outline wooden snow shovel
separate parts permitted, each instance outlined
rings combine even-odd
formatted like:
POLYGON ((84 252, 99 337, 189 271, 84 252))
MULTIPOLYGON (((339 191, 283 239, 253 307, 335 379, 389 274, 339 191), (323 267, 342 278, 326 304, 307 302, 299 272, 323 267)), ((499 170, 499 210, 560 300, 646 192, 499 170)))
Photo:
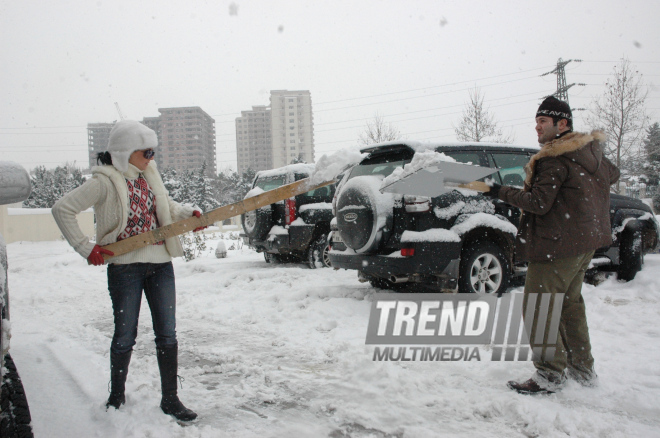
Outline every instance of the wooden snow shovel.
POLYGON ((127 253, 193 230, 199 227, 209 226, 216 222, 224 220, 274 203, 334 183, 334 180, 327 181, 314 185, 309 178, 300 180, 240 201, 235 203, 223 206, 203 214, 198 218, 194 216, 114 243, 102 247, 113 252, 114 256, 103 255, 105 260, 127 253))
POLYGON ((485 183, 477 180, 496 173, 499 169, 452 162, 438 162, 428 167, 420 169, 397 180, 381 188, 379 191, 408 195, 436 197, 455 189, 462 188, 483 192, 489 191, 490 187, 485 183))

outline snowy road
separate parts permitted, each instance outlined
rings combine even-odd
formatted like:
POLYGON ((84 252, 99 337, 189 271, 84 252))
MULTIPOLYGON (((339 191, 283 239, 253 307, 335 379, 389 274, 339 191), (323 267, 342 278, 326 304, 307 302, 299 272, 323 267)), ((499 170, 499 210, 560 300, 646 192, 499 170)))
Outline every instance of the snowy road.
POLYGON ((354 271, 311 270, 301 265, 271 265, 249 249, 230 251, 228 259, 216 259, 211 253, 188 263, 175 260, 178 293, 177 326, 181 357, 179 374, 185 378, 180 395, 183 402, 201 415, 195 423, 184 428, 159 411, 159 381, 149 311, 144 300, 137 344, 129 370, 126 406, 115 412, 106 412, 112 313, 106 286, 105 268, 91 267, 63 242, 8 244, 12 326, 11 349, 28 394, 36 437, 435 437, 440 436, 479 437, 645 437, 660 436, 660 275, 660 255, 647 256, 644 271, 628 285, 610 280, 597 287, 584 286, 596 366, 602 382, 597 389, 585 389, 572 382, 559 394, 542 397, 520 396, 504 386, 509 379, 526 379, 533 371, 532 363, 494 362, 372 362, 372 349, 364 344, 373 288, 358 282, 354 271))

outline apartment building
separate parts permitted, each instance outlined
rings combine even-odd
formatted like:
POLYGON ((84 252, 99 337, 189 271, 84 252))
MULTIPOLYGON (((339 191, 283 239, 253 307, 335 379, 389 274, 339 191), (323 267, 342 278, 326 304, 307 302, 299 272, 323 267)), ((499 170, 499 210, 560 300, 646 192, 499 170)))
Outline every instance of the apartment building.
POLYGON ((314 162, 314 151, 313 120, 311 96, 309 91, 272 90, 270 96, 270 106, 253 106, 251 111, 242 111, 241 116, 236 119, 237 168, 240 174, 249 168, 255 170, 263 170, 281 167, 295 161, 314 162))
POLYGON ((109 140, 109 134, 115 123, 88 123, 87 127, 88 135, 88 148, 89 166, 90 168, 97 165, 97 154, 106 151, 109 140))
MULTIPOLYGON (((203 163, 206 163, 206 173, 210 176, 217 176, 216 153, 215 120, 199 107, 181 107, 179 108, 159 108, 160 115, 158 125, 159 149, 156 156, 160 155, 158 163, 162 168, 171 167, 179 171, 200 169, 203 163)), ((155 124, 155 121, 145 120, 146 124, 155 124)))
POLYGON ((235 122, 236 126, 237 166, 238 173, 241 174, 250 168, 256 171, 269 169, 273 168, 272 149, 271 120, 271 110, 266 106, 253 106, 251 110, 245 111, 241 111, 241 116, 236 118, 235 122))
MULTIPOLYGON (((145 117, 141 122, 158 133, 159 145, 155 158, 159 168, 172 167, 179 172, 187 170, 193 171, 199 169, 206 163, 206 175, 211 176, 217 175, 216 154, 215 120, 199 107, 178 107, 174 108, 159 108, 160 117, 145 117)), ((109 134, 115 123, 88 123, 88 143, 90 167, 96 165, 96 153, 107 150, 109 134)))
POLYGON ((272 90, 270 98, 270 103, 272 119, 273 169, 289 164, 296 159, 311 163, 314 161, 313 118, 311 96, 309 91, 272 90))

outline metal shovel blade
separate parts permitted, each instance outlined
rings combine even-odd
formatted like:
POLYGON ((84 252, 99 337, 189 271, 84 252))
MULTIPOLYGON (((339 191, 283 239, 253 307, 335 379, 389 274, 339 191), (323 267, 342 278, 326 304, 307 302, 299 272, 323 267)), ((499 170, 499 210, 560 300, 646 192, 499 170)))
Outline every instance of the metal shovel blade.
POLYGON ((452 162, 441 162, 427 168, 423 168, 392 183, 380 189, 381 192, 385 192, 408 195, 435 197, 448 192, 458 187, 462 184, 470 183, 477 180, 485 177, 497 172, 498 168, 491 168, 452 162))

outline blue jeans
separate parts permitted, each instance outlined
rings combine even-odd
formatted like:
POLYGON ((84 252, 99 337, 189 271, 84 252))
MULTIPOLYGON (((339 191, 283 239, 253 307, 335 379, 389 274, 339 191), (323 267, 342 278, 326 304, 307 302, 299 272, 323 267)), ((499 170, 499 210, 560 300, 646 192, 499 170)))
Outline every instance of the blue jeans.
POLYGON ((175 313, 176 305, 175 280, 172 262, 155 264, 151 263, 109 264, 107 270, 109 291, 113 306, 115 330, 111 346, 111 351, 118 354, 125 353, 132 350, 137 336, 138 321, 143 289, 151 311, 156 347, 169 347, 177 345, 175 326, 175 313))

